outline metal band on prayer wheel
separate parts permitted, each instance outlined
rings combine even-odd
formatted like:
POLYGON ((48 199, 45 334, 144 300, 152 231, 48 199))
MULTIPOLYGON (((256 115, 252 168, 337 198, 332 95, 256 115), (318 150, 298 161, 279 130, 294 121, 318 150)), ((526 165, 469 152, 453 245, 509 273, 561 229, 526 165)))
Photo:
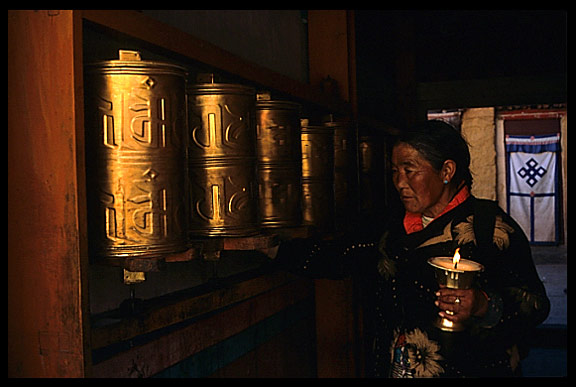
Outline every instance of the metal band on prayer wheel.
POLYGON ((142 61, 138 52, 120 51, 120 60, 105 61, 86 66, 86 129, 89 211, 89 229, 91 250, 98 256, 114 257, 137 256, 157 256, 186 250, 186 223, 184 195, 185 161, 185 84, 186 72, 184 68, 170 63, 142 61))
POLYGON ((301 150, 299 105, 291 102, 270 100, 268 95, 263 95, 256 105, 258 175, 259 189, 259 213, 261 226, 266 228, 287 227, 299 226, 302 221, 301 198, 301 150))
POLYGON ((302 150, 302 200, 303 224, 315 226, 322 231, 332 231, 334 223, 334 137, 332 128, 324 126, 313 126, 302 120, 301 142, 302 150))
POLYGON ((189 146, 188 155, 189 165, 190 208, 189 229, 191 236, 245 236, 254 234, 258 231, 256 158, 254 109, 255 95, 253 88, 232 84, 204 83, 188 86, 189 146))

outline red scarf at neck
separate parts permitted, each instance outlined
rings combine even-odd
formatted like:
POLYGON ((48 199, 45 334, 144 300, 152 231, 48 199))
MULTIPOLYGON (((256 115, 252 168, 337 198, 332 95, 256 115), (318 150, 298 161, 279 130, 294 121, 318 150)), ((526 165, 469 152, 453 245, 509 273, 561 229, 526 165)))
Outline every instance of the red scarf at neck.
MULTIPOLYGON (((422 217, 422 213, 416 213, 406 212, 403 223, 407 234, 410 234, 419 231, 423 230, 422 217)), ((468 187, 464 186, 454 197, 443 210, 439 215, 434 218, 431 222, 446 213, 453 209, 462 203, 471 196, 468 187)))

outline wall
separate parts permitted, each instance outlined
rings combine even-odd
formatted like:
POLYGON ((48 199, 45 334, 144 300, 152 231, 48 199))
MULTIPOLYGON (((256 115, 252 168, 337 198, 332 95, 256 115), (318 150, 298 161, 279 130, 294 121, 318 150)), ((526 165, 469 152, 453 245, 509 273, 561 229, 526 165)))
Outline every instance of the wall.
POLYGON ((463 136, 469 144, 471 159, 471 163, 470 167, 473 178, 473 184, 471 192, 474 196, 485 199, 496 200, 497 196, 496 191, 496 162, 495 137, 494 108, 490 107, 486 108, 476 108, 466 109, 463 114, 461 127, 461 131, 463 136))
POLYGON ((562 182, 562 189, 563 205, 562 209, 564 216, 563 215, 564 238, 565 244, 567 244, 568 227, 567 226, 567 215, 568 211, 567 206, 567 178, 568 174, 567 169, 567 147, 568 143, 567 134, 567 114, 561 118, 561 149, 563 150, 561 153, 562 182))
POLYGON ((300 81, 307 82, 308 76, 307 47, 307 28, 305 22, 305 14, 298 10, 143 10, 144 14, 180 29, 196 37, 207 41, 243 58, 300 81))

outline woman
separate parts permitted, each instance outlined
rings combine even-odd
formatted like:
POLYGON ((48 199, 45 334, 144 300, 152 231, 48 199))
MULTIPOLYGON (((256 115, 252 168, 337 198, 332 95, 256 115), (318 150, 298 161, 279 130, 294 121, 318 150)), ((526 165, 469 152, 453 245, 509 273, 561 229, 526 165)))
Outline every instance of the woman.
POLYGON ((367 229, 334 241, 296 240, 283 244, 278 253, 278 260, 286 267, 297 268, 299 273, 315 277, 343 278, 351 275, 360 279, 361 297, 365 309, 366 333, 373 343, 366 374, 376 377, 434 377, 507 376, 518 375, 521 344, 525 342, 529 332, 546 318, 549 312, 549 301, 534 266, 528 241, 517 223, 493 202, 475 199, 470 193, 472 178, 469 170, 470 158, 467 144, 455 129, 442 121, 428 121, 400 135, 393 147, 391 159, 393 182, 403 206, 389 209, 389 215, 382 230, 367 229), (484 267, 472 289, 461 290, 438 287, 433 269, 427 262, 431 256, 453 256, 457 247, 462 257, 481 263, 484 267), (438 315, 468 327, 462 332, 447 332, 435 327, 434 322, 438 315))

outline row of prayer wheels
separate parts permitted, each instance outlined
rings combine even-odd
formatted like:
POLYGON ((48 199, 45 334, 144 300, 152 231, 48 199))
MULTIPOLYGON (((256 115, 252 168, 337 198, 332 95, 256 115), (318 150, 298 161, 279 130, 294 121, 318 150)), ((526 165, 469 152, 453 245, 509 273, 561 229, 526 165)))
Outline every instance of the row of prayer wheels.
POLYGON ((155 257, 185 251, 190 240, 212 236, 233 237, 254 235, 265 229, 289 228, 311 225, 325 232, 339 226, 356 206, 352 187, 357 186, 355 130, 348 122, 328 122, 315 127, 300 119, 300 106, 296 103, 271 99, 269 95, 256 95, 254 89, 243 85, 216 83, 212 79, 188 85, 186 68, 171 63, 141 60, 138 51, 120 51, 120 59, 86 65, 86 131, 87 177, 90 245, 92 254, 105 257, 155 257))

